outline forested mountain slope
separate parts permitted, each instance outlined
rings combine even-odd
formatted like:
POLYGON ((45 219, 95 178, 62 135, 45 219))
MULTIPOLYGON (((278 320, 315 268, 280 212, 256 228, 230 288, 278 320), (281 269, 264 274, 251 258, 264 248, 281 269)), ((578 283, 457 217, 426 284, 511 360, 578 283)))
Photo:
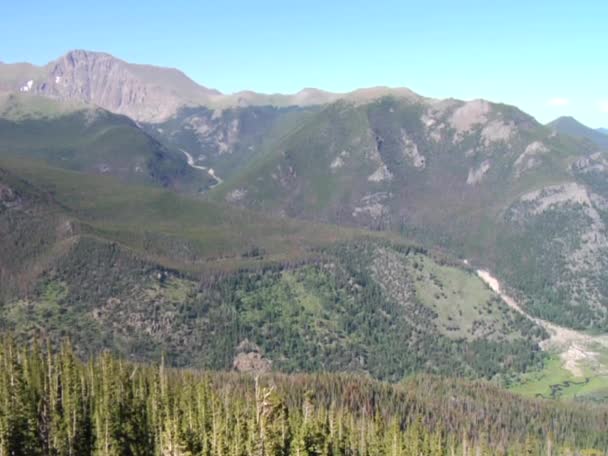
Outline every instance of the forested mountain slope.
POLYGON ((437 456, 457 454, 530 455, 562 454, 576 456, 605 454, 608 444, 608 413, 605 408, 521 399, 486 383, 468 383, 431 376, 416 376, 397 386, 348 375, 267 375, 254 377, 250 375, 171 370, 162 365, 151 366, 134 364, 103 355, 85 364, 76 359, 68 345, 64 345, 57 355, 49 355, 37 344, 31 349, 19 347, 6 339, 0 348, 0 396, 7 399, 0 402, 0 451, 9 454, 164 454, 309 455, 332 454, 437 456))
POLYGON ((573 137, 589 141, 599 149, 604 150, 608 150, 608 138, 602 129, 595 130, 584 125, 572 117, 560 117, 549 123, 548 126, 559 133, 569 135, 573 137))
POLYGON ((353 371, 393 381, 419 371, 487 378, 511 387, 524 378, 531 394, 559 396, 564 388, 577 399, 600 400, 606 396, 606 357, 587 332, 608 332, 608 215, 607 158, 599 146, 566 129, 543 125, 515 107, 485 101, 433 100, 404 89, 370 88, 339 95, 308 88, 294 95, 267 95, 245 92, 227 96, 198 85, 176 70, 129 64, 106 54, 74 51, 43 68, 26 64, 0 65, 0 209, 0 324, 23 342, 47 334, 53 341, 69 335, 83 356, 107 349, 143 360, 157 360, 164 351, 171 365, 262 371, 353 371), (489 271, 529 318, 505 304, 474 274, 478 268, 489 271), (554 354, 540 351, 548 346, 545 327, 579 331, 554 354), (555 376, 542 375, 573 349, 578 360, 555 376), (561 386, 585 381, 588 389, 561 386), (578 353, 575 341, 589 338, 578 353))
POLYGON ((225 180, 235 175, 254 160, 274 148, 279 140, 320 109, 318 106, 301 107, 297 106, 277 107, 269 105, 262 106, 247 106, 227 107, 223 109, 214 109, 206 107, 181 108, 175 115, 163 122, 142 124, 147 132, 162 142, 170 145, 193 157, 195 165, 214 170, 214 174, 225 180))
POLYGON ((0 155, 44 160, 52 166, 95 174, 105 174, 118 177, 127 182, 154 184, 192 192, 205 188, 212 180, 203 173, 188 166, 186 159, 180 151, 167 147, 146 133, 130 118, 88 105, 76 103, 63 103, 37 96, 26 94, 0 96, 0 155))
POLYGON ((273 150, 256 160, 239 174, 211 191, 211 198, 277 214, 391 231, 398 231, 427 245, 441 245, 456 255, 491 269, 526 300, 526 307, 535 315, 578 328, 608 329, 608 295, 604 287, 608 266, 602 263, 607 251, 605 210, 608 196, 602 183, 605 178, 605 156, 589 144, 555 133, 516 108, 479 100, 468 102, 453 100, 436 101, 420 98, 398 98, 390 96, 364 103, 339 101, 324 108, 282 139, 273 150))
POLYGON ((3 304, 1 325, 23 341, 44 333, 55 340, 68 335, 83 356, 107 348, 142 359, 157 359, 163 351, 171 364, 203 367, 298 371, 324 370, 366 372, 378 378, 397 380, 416 371, 438 372, 490 378, 509 384, 518 374, 539 367, 544 357, 537 344, 545 335, 543 330, 505 305, 473 273, 447 257, 381 234, 274 218, 194 200, 157 189, 121 185, 109 177, 92 177, 25 162, 4 160, 2 164, 2 204, 0 208, 3 304))

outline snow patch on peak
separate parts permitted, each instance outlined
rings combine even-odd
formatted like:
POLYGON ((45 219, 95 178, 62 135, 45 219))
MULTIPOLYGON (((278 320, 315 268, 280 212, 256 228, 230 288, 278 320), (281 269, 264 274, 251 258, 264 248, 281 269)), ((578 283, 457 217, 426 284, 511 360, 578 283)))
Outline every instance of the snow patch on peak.
POLYGON ((20 88, 20 91, 23 92, 27 92, 31 91, 34 82, 33 80, 29 80, 25 85, 20 88))

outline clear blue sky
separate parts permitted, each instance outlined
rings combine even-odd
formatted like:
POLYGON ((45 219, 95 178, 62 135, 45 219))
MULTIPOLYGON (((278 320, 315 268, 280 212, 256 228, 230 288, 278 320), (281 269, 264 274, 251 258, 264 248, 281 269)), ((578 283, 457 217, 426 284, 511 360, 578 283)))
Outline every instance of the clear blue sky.
POLYGON ((155 1, 139 2, 107 0, 97 2, 34 0, 25 3, 6 0, 0 9, 0 60, 7 62, 24 61, 43 64, 74 48, 106 51, 127 61, 177 67, 201 84, 227 92, 249 89, 262 92, 294 92, 304 87, 316 87, 332 91, 344 91, 375 85, 406 86, 421 94, 434 97, 483 98, 518 105, 544 122, 560 115, 572 115, 593 127, 608 126, 608 0, 529 0, 343 1, 274 1, 254 0, 232 1, 155 1))

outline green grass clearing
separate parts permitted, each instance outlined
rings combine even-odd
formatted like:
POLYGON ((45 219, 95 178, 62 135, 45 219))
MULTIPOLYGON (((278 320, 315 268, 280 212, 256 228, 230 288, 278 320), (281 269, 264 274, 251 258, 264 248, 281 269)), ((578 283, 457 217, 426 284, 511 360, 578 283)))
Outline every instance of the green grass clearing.
POLYGON ((532 372, 523 376, 521 380, 510 388, 513 392, 527 396, 561 399, 584 400, 598 400, 602 398, 608 398, 608 375, 599 375, 586 368, 584 377, 576 377, 562 366, 562 360, 556 355, 552 355, 545 363, 544 368, 540 371, 532 372))

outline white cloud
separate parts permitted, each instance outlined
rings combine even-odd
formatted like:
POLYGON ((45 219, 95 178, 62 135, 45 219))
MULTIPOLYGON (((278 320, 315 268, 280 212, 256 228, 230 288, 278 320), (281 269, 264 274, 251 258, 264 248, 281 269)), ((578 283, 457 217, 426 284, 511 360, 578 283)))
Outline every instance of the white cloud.
POLYGON ((608 100, 603 100, 598 102, 598 106, 600 111, 606 113, 608 113, 608 100))
POLYGON ((548 105, 553 106, 565 106, 569 105, 570 101, 569 99, 560 97, 556 97, 549 100, 548 101, 548 105))

